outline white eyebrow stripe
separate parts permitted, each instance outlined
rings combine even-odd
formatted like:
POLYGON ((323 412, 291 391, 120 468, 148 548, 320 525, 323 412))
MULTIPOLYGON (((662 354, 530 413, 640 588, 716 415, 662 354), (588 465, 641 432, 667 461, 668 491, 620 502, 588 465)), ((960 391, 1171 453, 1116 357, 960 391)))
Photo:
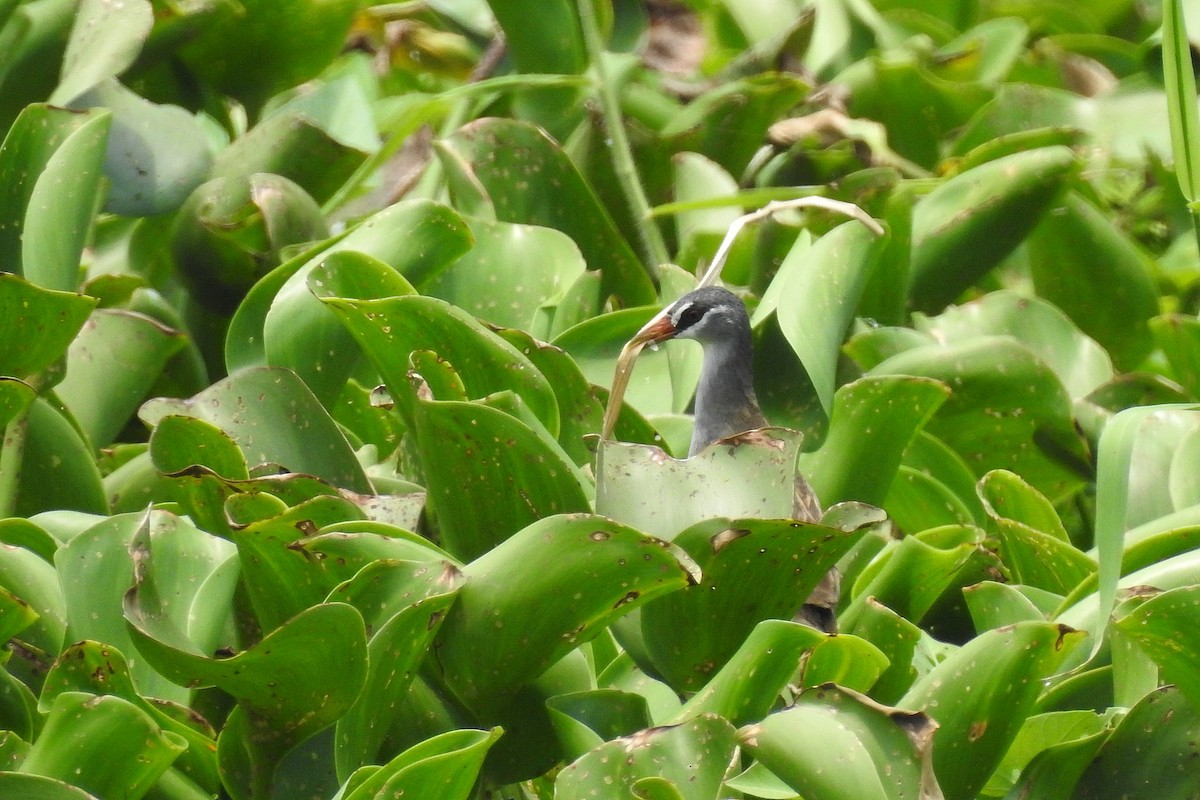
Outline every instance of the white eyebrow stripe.
POLYGON ((675 309, 674 313, 672 313, 671 318, 672 325, 677 327, 679 320, 683 313, 694 305, 693 301, 687 301, 675 309))

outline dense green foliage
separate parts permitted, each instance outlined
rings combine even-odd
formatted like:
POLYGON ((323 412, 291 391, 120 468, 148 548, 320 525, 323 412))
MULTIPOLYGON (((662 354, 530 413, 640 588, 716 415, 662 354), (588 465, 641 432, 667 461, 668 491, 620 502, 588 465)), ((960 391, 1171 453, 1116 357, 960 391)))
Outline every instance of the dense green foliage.
POLYGON ((1200 264, 1193 201, 1200 198, 1200 138, 1187 27, 1200 35, 1197 4, 1126 0, 687 0, 444 0, 373 5, 365 0, 12 0, 0 11, 0 632, 0 796, 72 800, 331 798, 909 799, 1198 797, 1200 725, 1200 264), (686 450, 701 351, 685 342, 641 356, 611 441, 595 442, 619 349, 658 308, 691 288, 738 216, 772 201, 812 195, 855 203, 885 226, 882 236, 826 210, 785 211, 747 227, 733 245, 720 279, 746 297, 753 318, 759 399, 778 429, 677 462, 686 450), (832 564, 844 575, 835 637, 790 621, 797 606, 832 564), (819 524, 790 520, 797 465, 828 509, 819 524))

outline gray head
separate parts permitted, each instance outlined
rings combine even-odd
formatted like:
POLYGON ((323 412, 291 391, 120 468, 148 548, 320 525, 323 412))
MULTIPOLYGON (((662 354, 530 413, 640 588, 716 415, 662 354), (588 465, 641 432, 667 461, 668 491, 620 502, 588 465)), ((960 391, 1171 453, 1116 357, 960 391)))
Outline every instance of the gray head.
POLYGON ((705 344, 728 344, 745 342, 745 346, 749 348, 749 319, 743 302, 731 292, 721 287, 711 286, 698 289, 686 294, 669 307, 663 315, 656 318, 639 332, 636 338, 642 341, 655 343, 674 338, 692 339, 705 344))

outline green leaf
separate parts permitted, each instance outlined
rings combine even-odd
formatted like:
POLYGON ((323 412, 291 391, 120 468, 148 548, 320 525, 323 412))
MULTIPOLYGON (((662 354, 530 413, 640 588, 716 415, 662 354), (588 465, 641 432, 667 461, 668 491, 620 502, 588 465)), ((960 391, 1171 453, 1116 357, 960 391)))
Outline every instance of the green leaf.
POLYGON ((408 749, 377 770, 364 775, 353 791, 346 795, 345 800, 370 800, 387 797, 403 797, 415 800, 469 800, 485 756, 503 733, 500 728, 489 730, 454 730, 432 737, 408 749))
POLYGON ((733 656, 705 683, 702 689, 689 699, 673 720, 678 722, 707 713, 715 714, 729 720, 736 725, 746 724, 763 718, 778 699, 781 692, 793 678, 802 655, 826 640, 826 636, 813 628, 790 621, 768 619, 757 623, 733 656))
POLYGON ((1107 350, 1118 369, 1129 370, 1138 366, 1153 346, 1148 321, 1159 313, 1158 295, 1148 259, 1135 242, 1098 209, 1075 193, 1071 193, 1038 223, 1030 237, 1028 251, 1034 286, 1039 296, 1053 303, 1070 317, 1080 329, 1107 350))
MULTIPOLYGON (((795 267, 786 272, 787 280, 781 291, 784 297, 805 298, 805 302, 780 304, 776 310, 781 330, 796 353, 813 383, 826 414, 832 413, 837 365, 840 349, 861 297, 862 291, 882 244, 873 233, 858 222, 846 222, 817 240, 811 247, 793 248, 799 259, 795 267)), ((790 252, 780 269, 785 270, 793 256, 790 252)))
POLYGON ((603 517, 577 515, 552 517, 535 522, 463 568, 466 581, 437 638, 439 661, 449 684, 465 703, 486 708, 546 669, 619 616, 659 596, 679 589, 691 582, 690 560, 673 552, 665 543, 603 517))
POLYGON ((795 494, 796 460, 802 437, 799 432, 780 428, 772 428, 740 438, 737 446, 712 446, 691 459, 667 459, 658 447, 614 442, 600 442, 596 507, 598 512, 668 540, 689 526, 715 517, 781 519, 792 518, 795 494), (663 497, 675 498, 670 504, 660 502, 663 497), (706 487, 705 492, 695 492, 697 485, 706 487))
POLYGON ((641 612, 642 634, 655 669, 678 691, 697 691, 731 658, 761 620, 792 618, 827 572, 856 541, 861 531, 844 531, 792 520, 734 519, 717 518, 696 524, 679 533, 673 541, 694 559, 702 572, 700 582, 646 606, 641 612))
POLYGON ((16 516, 30 516, 43 511, 66 509, 101 514, 108 513, 108 502, 90 444, 84 441, 74 424, 60 408, 39 397, 30 408, 23 456, 17 480, 16 516))
POLYGON ((143 405, 138 416, 151 427, 164 417, 172 414, 195 417, 216 425, 238 444, 250 466, 273 465, 325 479, 339 487, 366 494, 373 491, 343 434, 309 389, 289 370, 269 368, 241 370, 187 400, 156 398, 143 405))
POLYGON ((1171 132, 1172 150, 1175 156, 1175 169, 1181 191, 1188 201, 1200 200, 1200 115, 1197 110, 1196 89, 1191 46, 1187 33, 1183 11, 1184 4, 1178 0, 1164 0, 1162 13, 1163 19, 1163 81, 1165 85, 1171 132))
POLYGON ((55 697, 44 728, 20 767, 21 772, 67 781, 101 797, 127 797, 133 800, 143 797, 187 745, 186 741, 176 734, 161 729, 146 713, 130 702, 115 696, 98 696, 81 692, 66 692, 55 697))
POLYGON ((63 62, 63 70, 59 85, 48 100, 53 105, 63 106, 104 80, 119 75, 133 63, 153 25, 153 11, 149 2, 141 0, 118 4, 107 3, 102 0, 89 0, 81 3, 75 17, 63 62))
POLYGON ((1156 796, 1181 800, 1200 792, 1200 775, 1190 768, 1194 751, 1195 733, 1200 722, 1194 703, 1185 692, 1169 686, 1149 694, 1128 712, 1080 777, 1072 796, 1077 798, 1132 797, 1152 791, 1156 796))
MULTIPOLYGON (((591 269, 601 269, 604 295, 615 295, 627 306, 653 304, 655 297, 650 277, 616 227, 611 217, 562 149, 537 127, 515 120, 488 118, 470 122, 443 143, 486 192, 494 205, 497 219, 504 222, 532 224, 559 229, 575 241, 591 269)), ((444 155, 443 163, 448 170, 457 165, 444 155)))
POLYGON ((416 296, 404 296, 370 300, 323 298, 354 336, 377 368, 406 418, 411 421, 413 401, 403 402, 411 396, 409 371, 411 353, 427 349, 449 365, 460 378, 468 398, 481 398, 507 389, 518 395, 553 436, 558 432, 558 406, 552 389, 544 377, 523 354, 466 312, 435 298, 416 296))
POLYGON ((570 286, 584 273, 586 266, 577 246, 568 236, 552 228, 504 223, 479 219, 467 219, 475 246, 430 281, 425 293, 445 300, 490 324, 530 330, 543 307, 557 304, 570 286))
POLYGON ((949 308, 936 317, 915 316, 914 326, 944 344, 960 344, 980 336, 1010 336, 1018 340, 1053 370, 1073 400, 1084 397, 1114 378, 1114 371, 1107 353, 1093 340, 1088 337, 1058 308, 1039 298, 1023 296, 1015 292, 1001 290, 990 292, 978 300, 949 308))
POLYGON ((73 108, 104 107, 113 114, 103 170, 111 185, 105 199, 105 210, 129 216, 146 216, 167 213, 179 208, 191 192, 205 180, 213 164, 211 145, 201 124, 190 112, 178 106, 153 104, 110 78, 78 97, 72 104, 73 108))
POLYGON ((0 329, 0 375, 28 380, 45 371, 66 355, 69 346, 87 320, 97 302, 92 298, 70 292, 45 289, 15 274, 0 273, 0 317, 6 321, 0 329))
POLYGON ((883 503, 898 471, 903 453, 913 438, 951 393, 949 388, 940 382, 917 377, 897 376, 866 377, 839 387, 834 397, 828 434, 817 451, 799 455, 799 465, 822 501, 828 505, 848 500, 877 504, 883 503))
POLYGON ((331 405, 358 361, 360 349, 338 312, 338 302, 368 301, 413 293, 411 286, 422 286, 469 246, 470 236, 463 220, 448 207, 423 201, 407 201, 374 215, 315 258, 292 273, 278 290, 265 316, 262 332, 267 363, 294 370, 326 405, 331 405), (349 298, 338 298, 337 291, 351 291, 349 298), (357 250, 373 258, 346 255, 357 250))
POLYGON ((255 109, 276 92, 296 86, 318 75, 341 51, 358 5, 352 0, 303 0, 282 6, 269 0, 244 0, 238 7, 222 7, 222 13, 209 21, 194 39, 182 49, 181 55, 186 64, 205 81, 255 109), (304 47, 294 47, 295 42, 304 42, 304 47))
POLYGON ((210 178, 235 178, 258 173, 268 173, 281 176, 294 182, 320 203, 329 199, 366 159, 367 153, 340 141, 321 124, 299 109, 281 113, 264 119, 221 151, 214 159, 210 178))
POLYGON ((827 685, 803 691, 792 708, 771 715, 759 723, 740 729, 738 739, 747 752, 802 796, 834 800, 907 800, 940 795, 930 764, 931 739, 937 724, 927 715, 884 706, 848 689, 827 685), (830 770, 831 762, 839 766, 830 770))
POLYGON ((950 446, 980 475, 998 467, 1017 473, 1052 500, 1069 494, 1083 484, 1078 475, 1044 453, 1039 446, 1046 435, 1059 436, 1070 456, 1082 457, 1073 450, 1082 451, 1082 443, 1072 427, 1069 397, 1055 374, 1026 347, 1010 337, 979 336, 958 344, 922 346, 889 358, 870 371, 869 375, 902 374, 936 378, 954 390, 925 428, 950 446))
POLYGON ((580 758, 560 772, 555 782, 555 797, 564 800, 580 800, 598 796, 643 797, 650 798, 677 797, 686 800, 700 800, 718 796, 725 770, 736 748, 735 731, 727 720, 712 714, 704 714, 679 725, 649 729, 604 744, 580 758), (656 784, 655 779, 661 782, 647 794, 641 793, 647 783, 656 784), (663 794, 663 783, 674 786, 675 794, 663 794))
POLYGON ((950 178, 921 200, 915 208, 913 220, 913 250, 910 281, 911 300, 919 309, 929 312, 942 309, 996 265, 1031 232, 1059 195, 1066 181, 1078 171, 1080 163, 1072 151, 1064 147, 1048 147, 1003 157, 950 178))
POLYGON ((376 561, 330 595, 331 599, 344 600, 362 609, 368 625, 368 671, 364 686, 354 705, 337 723, 335 756, 339 776, 348 777, 351 771, 363 765, 377 762, 382 744, 392 724, 402 719, 397 711, 455 597, 459 584, 459 570, 448 563, 437 564, 385 561, 376 561))
POLYGON ((930 530, 954 533, 951 546, 946 547, 928 543, 918 536, 907 536, 874 561, 871 568, 855 581, 851 602, 839 616, 839 626, 844 631, 861 635, 858 626, 869 602, 877 602, 914 622, 919 622, 939 598, 952 586, 982 541, 982 532, 966 526, 930 530))
POLYGON ((180 277, 202 305, 219 313, 230 313, 254 283, 281 259, 281 251, 287 246, 326 237, 326 225, 315 202, 302 188, 282 176, 257 173, 213 179, 195 188, 173 222, 171 230, 171 253, 180 277))
MULTIPOLYGON (((588 481, 516 395, 492 395, 494 400, 509 400, 516 414, 480 403, 415 399, 414 430, 429 493, 428 502, 435 515, 443 541, 449 551, 464 561, 481 555, 524 527, 553 514, 589 511, 588 481)), ((408 390, 418 398, 420 390, 408 390)))
POLYGON ((115 440, 161 375, 169 359, 186 345, 186 337, 178 331, 165 327, 149 317, 116 309, 97 309, 71 344, 67 356, 67 373, 55 391, 72 414, 94 448, 108 446, 115 440))
POLYGON ((1134 640, 1161 668, 1164 680, 1174 684, 1194 705, 1200 698, 1200 662, 1197 658, 1195 635, 1196 612, 1191 608, 1200 596, 1200 587, 1180 587, 1165 592, 1149 599, 1115 623, 1120 631, 1134 640))
POLYGON ((9 129, 0 150, 0 183, 10 187, 0 208, 0 270, 15 273, 44 288, 71 291, 77 287, 81 252, 95 209, 111 115, 103 112, 73 112, 40 104, 27 107, 9 129))
POLYGON ((1003 757, 1037 701, 1043 679, 1051 675, 1083 637, 1083 633, 1052 623, 1030 622, 984 633, 959 649, 918 681, 900 701, 902 707, 924 709, 936 719, 939 726, 933 737, 933 766, 947 800, 974 798, 1003 757))
POLYGON ((86 640, 72 645, 65 650, 48 673, 39 703, 42 709, 49 711, 55 698, 67 692, 86 692, 98 695, 113 695, 129 702, 147 714, 159 727, 176 735, 187 744, 187 749, 180 754, 170 768, 183 773, 176 779, 184 781, 183 775, 209 792, 216 792, 220 784, 215 755, 215 732, 189 708, 173 705, 160 698, 151 701, 139 693, 134 684, 125 656, 113 646, 86 640))

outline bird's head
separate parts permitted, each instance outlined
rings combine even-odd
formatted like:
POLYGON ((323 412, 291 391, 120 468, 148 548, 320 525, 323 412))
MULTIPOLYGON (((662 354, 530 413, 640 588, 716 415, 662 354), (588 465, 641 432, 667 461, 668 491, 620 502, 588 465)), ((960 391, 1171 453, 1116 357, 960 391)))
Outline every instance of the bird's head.
POLYGON ((634 343, 655 344, 674 338, 693 339, 703 344, 727 341, 741 335, 748 335, 749 319, 743 302, 731 292, 721 287, 711 286, 695 290, 685 295, 651 319, 633 338, 634 343))

